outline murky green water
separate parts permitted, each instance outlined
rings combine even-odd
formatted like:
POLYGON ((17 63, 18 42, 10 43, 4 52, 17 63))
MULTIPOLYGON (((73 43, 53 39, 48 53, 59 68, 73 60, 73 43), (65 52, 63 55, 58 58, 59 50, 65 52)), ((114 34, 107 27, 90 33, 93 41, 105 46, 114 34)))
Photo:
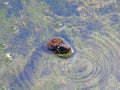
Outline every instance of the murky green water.
POLYGON ((0 3, 0 64, 0 90, 119 90, 120 88, 120 36, 120 0, 1 0, 0 3), (59 37, 63 38, 73 47, 74 53, 72 57, 66 58, 61 58, 57 56, 46 51, 45 45, 48 40, 54 37, 59 37))

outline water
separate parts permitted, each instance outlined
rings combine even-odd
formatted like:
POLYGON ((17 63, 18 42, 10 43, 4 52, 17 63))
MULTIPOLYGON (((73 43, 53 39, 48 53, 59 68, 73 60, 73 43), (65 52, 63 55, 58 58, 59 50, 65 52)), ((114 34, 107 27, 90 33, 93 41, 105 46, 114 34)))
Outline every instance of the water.
POLYGON ((0 90, 119 90, 120 88, 120 53, 120 25, 119 18, 120 20, 119 5, 119 0, 116 1, 112 0, 75 0, 60 0, 62 1, 56 0, 23 0, 1 0, 0 3, 0 46, 0 63, 0 90), (57 56, 46 51, 45 45, 48 40, 54 37, 59 37, 63 38, 73 47, 74 53, 71 57, 67 58, 61 58, 57 56), (12 57, 12 60, 9 60, 9 57, 12 57))

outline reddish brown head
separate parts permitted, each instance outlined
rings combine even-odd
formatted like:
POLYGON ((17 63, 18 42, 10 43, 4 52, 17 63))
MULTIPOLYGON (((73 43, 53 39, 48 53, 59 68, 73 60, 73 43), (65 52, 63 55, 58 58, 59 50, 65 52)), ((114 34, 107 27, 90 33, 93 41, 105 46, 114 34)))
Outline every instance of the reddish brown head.
POLYGON ((49 42, 48 42, 47 46, 50 47, 60 45, 65 44, 63 40, 59 38, 54 38, 49 42))
POLYGON ((72 51, 72 47, 66 42, 62 39, 60 38, 54 38, 50 40, 47 44, 48 50, 49 50, 55 54, 62 57, 69 57, 67 56, 71 55, 72 51))

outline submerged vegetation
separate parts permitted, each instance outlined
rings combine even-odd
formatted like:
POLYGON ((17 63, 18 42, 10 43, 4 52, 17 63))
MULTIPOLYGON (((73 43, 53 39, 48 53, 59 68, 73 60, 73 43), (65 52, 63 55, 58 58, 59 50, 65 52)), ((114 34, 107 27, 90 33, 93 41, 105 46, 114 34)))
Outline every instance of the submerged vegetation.
POLYGON ((120 86, 119 78, 120 74, 118 68, 119 70, 120 58, 120 48, 119 46, 120 42, 119 37, 120 39, 120 14, 119 9, 120 3, 114 0, 52 0, 11 0, 13 1, 5 0, 1 0, 0 3, 0 65, 0 90, 53 90, 79 90, 86 89, 97 90, 105 88, 107 90, 118 90, 120 86), (61 37, 54 43, 51 41, 47 43, 49 44, 47 48, 53 53, 58 56, 63 57, 70 57, 73 53, 73 46, 76 53, 71 57, 64 60, 51 54, 44 52, 43 47, 47 40, 53 39, 55 37, 61 37), (64 36, 70 39, 63 40, 64 36), (59 40, 64 42, 59 45, 59 40), (50 47, 49 45, 54 45, 50 47))

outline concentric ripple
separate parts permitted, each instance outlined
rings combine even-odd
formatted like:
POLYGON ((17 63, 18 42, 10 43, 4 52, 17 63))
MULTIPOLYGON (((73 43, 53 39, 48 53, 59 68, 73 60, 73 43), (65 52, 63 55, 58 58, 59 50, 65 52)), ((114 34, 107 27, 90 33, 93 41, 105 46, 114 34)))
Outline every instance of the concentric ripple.
POLYGON ((76 52, 72 57, 68 58, 64 58, 55 57, 54 55, 46 53, 46 55, 43 55, 43 50, 41 46, 35 49, 31 56, 29 61, 24 68, 22 72, 20 72, 18 76, 10 83, 10 90, 17 90, 18 88, 24 90, 72 90, 79 89, 81 90, 87 88, 93 88, 98 86, 101 88, 107 86, 107 83, 110 78, 111 74, 112 75, 117 78, 120 76, 120 69, 119 71, 120 65, 120 39, 119 41, 120 36, 119 32, 111 30, 110 31, 96 32, 94 32, 86 43, 88 47, 81 49, 76 50, 76 52), (51 87, 51 89, 48 88, 51 87))
POLYGON ((71 82, 73 86, 71 87, 87 88, 94 87, 99 85, 100 87, 104 87, 110 76, 111 75, 117 76, 120 75, 118 68, 119 69, 120 60, 119 62, 120 56, 120 46, 119 48, 120 42, 119 37, 120 37, 118 32, 114 31, 111 30, 110 32, 106 31, 106 32, 93 33, 91 37, 88 41, 87 43, 89 47, 85 50, 85 49, 76 51, 76 53, 73 57, 68 59, 69 60, 55 60, 47 62, 48 67, 52 70, 54 74, 61 78, 62 78, 60 83, 64 83, 65 85, 65 87, 64 88, 71 85, 71 82))

